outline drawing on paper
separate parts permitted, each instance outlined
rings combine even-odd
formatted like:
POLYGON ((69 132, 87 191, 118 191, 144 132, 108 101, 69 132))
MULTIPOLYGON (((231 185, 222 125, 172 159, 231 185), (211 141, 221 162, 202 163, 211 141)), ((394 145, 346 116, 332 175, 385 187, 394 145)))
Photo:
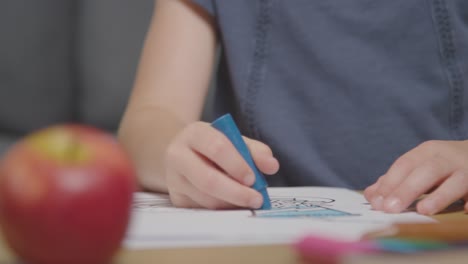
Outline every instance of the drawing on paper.
MULTIPOLYGON (((336 200, 332 198, 305 196, 273 196, 271 198, 272 210, 252 210, 252 217, 269 218, 312 218, 329 219, 346 216, 358 216, 358 214, 354 214, 341 210, 334 209, 333 206, 336 200)), ((135 198, 133 202, 133 210, 157 213, 192 213, 195 211, 210 211, 206 209, 191 209, 175 208, 167 195, 159 195, 157 196, 140 196, 135 198)))
POLYGON ((143 199, 139 198, 141 199, 136 199, 134 200, 132 205, 133 209, 140 210, 148 210, 164 208, 173 208, 173 206, 169 199, 163 199, 151 198, 143 199))
POLYGON ((331 204, 335 202, 335 200, 331 198, 313 197, 281 197, 273 196, 271 199, 271 204, 273 209, 305 209, 317 206, 318 205, 322 205, 331 204))
POLYGON ((198 208, 189 208, 191 209, 183 208, 176 208, 171 202, 168 195, 162 194, 156 195, 145 195, 135 196, 132 205, 132 210, 141 212, 156 213, 190 213, 197 212, 210 211, 208 209, 198 208))
POLYGON ((271 197, 272 210, 260 210, 254 211, 254 216, 264 218, 305 218, 309 217, 318 218, 326 218, 348 216, 356 216, 358 215, 347 212, 331 208, 335 200, 330 198, 316 197, 273 197, 271 197))

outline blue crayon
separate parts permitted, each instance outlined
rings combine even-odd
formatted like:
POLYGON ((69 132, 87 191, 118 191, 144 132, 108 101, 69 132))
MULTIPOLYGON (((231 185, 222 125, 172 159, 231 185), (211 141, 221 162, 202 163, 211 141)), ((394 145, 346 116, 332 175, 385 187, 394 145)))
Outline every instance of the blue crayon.
POLYGON ((212 126, 217 129, 225 135, 232 143, 238 151, 254 172, 255 176, 255 182, 251 187, 261 193, 263 197, 263 206, 259 209, 271 209, 271 205, 269 196, 267 190, 267 184, 263 174, 258 170, 255 164, 246 144, 243 139, 241 134, 232 117, 230 114, 226 114, 216 119, 212 124, 212 126))

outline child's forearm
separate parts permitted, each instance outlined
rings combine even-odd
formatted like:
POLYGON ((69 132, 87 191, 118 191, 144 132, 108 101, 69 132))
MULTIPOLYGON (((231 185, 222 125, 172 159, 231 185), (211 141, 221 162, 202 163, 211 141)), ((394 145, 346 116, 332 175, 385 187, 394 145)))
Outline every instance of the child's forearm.
POLYGON ((189 123, 199 120, 203 107, 209 84, 215 56, 217 40, 212 18, 202 12, 191 1, 179 0, 157 1, 153 18, 146 39, 131 96, 119 130, 119 140, 128 151, 135 164, 140 184, 146 189, 153 191, 167 192, 164 161, 167 148, 175 135, 189 123))
POLYGON ((185 125, 185 123, 166 110, 155 106, 149 106, 136 109, 127 112, 121 124, 118 135, 119 140, 127 150, 133 161, 136 168, 139 182, 142 188, 153 191, 163 192, 167 192, 165 176, 164 156, 168 145, 172 139, 185 125))

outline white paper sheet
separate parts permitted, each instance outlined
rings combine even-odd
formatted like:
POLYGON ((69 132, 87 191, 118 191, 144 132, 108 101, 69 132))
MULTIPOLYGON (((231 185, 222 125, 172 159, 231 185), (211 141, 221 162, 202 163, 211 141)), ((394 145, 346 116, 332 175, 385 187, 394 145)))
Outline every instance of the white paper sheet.
POLYGON ((289 188, 268 188, 272 204, 272 210, 232 210, 214 211, 199 209, 188 209, 174 208, 171 204, 167 195, 143 193, 135 193, 132 218, 124 244, 128 248, 140 249, 145 248, 218 246, 292 243, 306 235, 311 234, 328 238, 351 241, 359 239, 361 235, 371 230, 378 229, 396 222, 424 222, 435 221, 430 218, 411 212, 407 212, 400 214, 388 214, 371 210, 370 206, 361 194, 347 189, 319 187, 293 187, 289 188))

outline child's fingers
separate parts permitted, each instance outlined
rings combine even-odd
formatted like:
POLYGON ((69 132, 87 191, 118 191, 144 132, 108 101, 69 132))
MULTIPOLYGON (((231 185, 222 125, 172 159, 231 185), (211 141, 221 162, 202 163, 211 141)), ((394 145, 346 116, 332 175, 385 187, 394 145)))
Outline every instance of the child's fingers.
POLYGON ((253 184, 255 180, 255 177, 253 172, 247 163, 226 136, 208 124, 199 122, 192 125, 187 130, 186 137, 187 143, 192 149, 194 151, 201 154, 218 166, 230 176, 239 182, 249 186, 253 184))
POLYGON ((273 156, 273 153, 270 147, 262 142, 243 136, 243 138, 247 145, 251 153, 254 154, 273 156))
POLYGON ((272 157, 258 157, 253 161, 257 164, 256 165, 261 172, 265 174, 270 175, 274 174, 278 172, 280 166, 278 161, 276 158, 272 157))
POLYGON ((208 195, 202 193, 193 186, 186 178, 176 172, 171 175, 171 186, 173 186, 170 191, 170 197, 172 202, 174 206, 178 207, 189 208, 195 208, 220 209, 231 209, 235 208, 235 206, 218 199, 216 199, 208 195))
POLYGON ((195 201, 189 197, 190 193, 186 191, 191 188, 187 186, 191 184, 182 176, 174 171, 167 174, 166 181, 169 187, 168 189, 171 202, 175 207, 188 208, 202 208, 203 206, 195 201))
POLYGON ((205 208, 214 210, 221 209, 232 209, 237 208, 239 207, 229 203, 217 198, 213 197, 209 194, 200 192, 196 187, 190 184, 190 185, 185 186, 187 187, 186 192, 190 194, 190 198, 195 202, 200 205, 201 208, 205 208))
MULTIPOLYGON (((420 202, 418 203, 417 208, 418 212, 423 214, 430 215, 434 214, 442 210, 452 203, 461 198, 468 197, 468 171, 464 170, 457 170, 450 175, 437 189, 420 202)), ((466 203, 465 206, 466 209, 466 203)))
POLYGON ((182 193, 183 193, 193 201, 195 205, 194 208, 205 208, 214 210, 219 209, 233 209, 237 207, 220 199, 213 198, 209 194, 205 194, 201 192, 191 184, 189 180, 185 177, 180 174, 175 175, 176 181, 178 188, 177 190, 182 193))
POLYGON ((392 213, 399 213, 405 209, 420 196, 435 186, 439 185, 451 173, 455 170, 454 166, 444 159, 440 158, 433 158, 428 160, 412 171, 396 189, 389 195, 385 198, 383 208, 385 212, 392 213))
POLYGON ((417 164, 413 161, 405 156, 402 156, 392 165, 386 174, 382 177, 381 182, 378 187, 370 201, 374 209, 379 210, 383 210, 383 204, 384 200, 390 193, 394 191, 397 186, 408 176, 417 164))
POLYGON ((263 200, 261 194, 250 188, 237 182, 208 162, 203 157, 192 151, 182 151, 174 161, 174 166, 179 174, 183 175, 198 191, 209 195, 220 200, 240 207, 257 208, 261 207, 263 200))
POLYGON ((375 193, 379 186, 381 177, 375 183, 367 187, 364 191, 364 196, 368 202, 370 202, 372 197, 373 197, 375 193))
POLYGON ((175 207, 188 208, 198 208, 202 207, 202 206, 198 204, 191 199, 186 195, 181 193, 172 192, 168 192, 170 193, 170 198, 171 202, 175 207))
POLYGON ((204 193, 208 193, 215 198, 222 200, 240 207, 253 208, 257 208, 261 207, 263 200, 261 194, 250 188, 240 184, 224 174, 216 171, 216 170, 207 166, 200 166, 196 169, 201 172, 195 177, 190 177, 189 180, 198 190, 204 193))
POLYGON ((279 169, 279 163, 277 159, 273 155, 271 148, 262 142, 245 137, 243 137, 248 147, 254 161, 259 170, 266 174, 275 174, 279 169))
POLYGON ((366 190, 366 198, 371 200, 372 206, 376 209, 394 213, 401 212, 418 197, 423 194, 429 192, 435 187, 439 186, 434 192, 418 204, 418 211, 427 214, 433 214, 443 209, 455 200, 468 196, 468 169, 466 165, 466 159, 468 156, 468 141, 455 142, 447 141, 427 141, 405 154, 396 161, 391 167, 386 175, 382 176, 377 188, 373 187, 366 190))
POLYGON ((430 157, 432 157, 437 150, 438 149, 433 146, 437 144, 430 141, 423 143, 417 147, 406 153, 399 158, 392 164, 390 168, 387 172, 382 178, 380 183, 371 200, 372 207, 377 210, 383 210, 384 204, 384 199, 397 188, 412 171, 417 167, 425 160, 430 157))

